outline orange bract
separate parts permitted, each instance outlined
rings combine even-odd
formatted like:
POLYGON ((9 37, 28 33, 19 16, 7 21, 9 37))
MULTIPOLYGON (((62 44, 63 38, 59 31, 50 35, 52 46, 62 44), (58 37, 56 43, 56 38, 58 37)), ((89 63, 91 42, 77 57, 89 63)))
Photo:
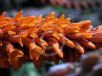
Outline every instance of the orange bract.
POLYGON ((22 14, 22 11, 19 11, 16 16, 12 18, 8 17, 6 17, 4 13, 0 16, 0 67, 6 68, 10 66, 11 64, 14 68, 18 68, 26 61, 33 61, 36 66, 40 64, 42 60, 50 61, 54 61, 56 64, 61 58, 61 60, 66 61, 74 61, 78 60, 80 56, 86 52, 86 49, 88 52, 88 49, 95 49, 97 48, 97 44, 102 46, 102 30, 101 26, 95 29, 96 28, 89 28, 91 27, 91 23, 90 20, 83 21, 75 23, 70 22, 70 18, 65 18, 63 14, 60 18, 55 17, 55 16, 54 12, 50 13, 46 18, 42 18, 42 16, 35 17, 33 16, 24 17, 22 14))

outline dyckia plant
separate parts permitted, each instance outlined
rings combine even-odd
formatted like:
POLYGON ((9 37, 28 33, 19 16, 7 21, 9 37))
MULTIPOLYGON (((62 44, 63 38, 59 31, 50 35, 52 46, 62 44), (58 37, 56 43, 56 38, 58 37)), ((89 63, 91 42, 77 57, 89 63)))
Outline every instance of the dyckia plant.
POLYGON ((64 15, 58 18, 55 16, 54 12, 51 12, 47 17, 43 18, 42 17, 42 16, 35 17, 33 16, 29 16, 25 17, 22 15, 22 11, 19 11, 16 16, 12 18, 5 16, 5 14, 4 12, 1 16, 0 14, 0 67, 5 68, 7 68, 11 66, 14 68, 18 68, 24 63, 28 61, 32 61, 35 65, 37 67, 40 65, 43 60, 48 61, 53 61, 54 63, 58 63, 59 60, 66 61, 75 61, 79 60, 80 56, 84 54, 86 51, 87 53, 89 49, 94 50, 100 47, 102 47, 102 26, 97 27, 95 28, 91 28, 91 21, 89 20, 82 21, 75 23, 74 23, 70 21, 72 19, 68 18, 65 18, 64 15))

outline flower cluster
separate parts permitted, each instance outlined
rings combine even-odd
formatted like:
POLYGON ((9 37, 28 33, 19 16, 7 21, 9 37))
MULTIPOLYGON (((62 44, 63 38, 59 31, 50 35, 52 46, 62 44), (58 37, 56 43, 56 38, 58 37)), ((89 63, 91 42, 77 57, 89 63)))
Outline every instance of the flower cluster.
POLYGON ((0 67, 5 68, 11 66, 15 68, 19 68, 24 62, 28 61, 32 61, 35 65, 35 66, 39 66, 39 64, 43 61, 41 60, 52 61, 56 63, 60 60, 60 59, 64 61, 75 61, 79 59, 81 55, 88 51, 87 49, 91 49, 93 50, 97 48, 97 45, 101 47, 102 47, 102 30, 101 26, 97 28, 91 28, 91 24, 90 20, 82 21, 75 23, 74 23, 70 21, 72 19, 68 18, 65 18, 63 14, 60 18, 55 17, 55 16, 54 12, 51 12, 47 17, 43 18, 40 16, 36 17, 32 16, 25 17, 22 15, 22 11, 19 11, 16 16, 12 18, 5 16, 5 14, 4 12, 1 16, 0 14, 0 67))

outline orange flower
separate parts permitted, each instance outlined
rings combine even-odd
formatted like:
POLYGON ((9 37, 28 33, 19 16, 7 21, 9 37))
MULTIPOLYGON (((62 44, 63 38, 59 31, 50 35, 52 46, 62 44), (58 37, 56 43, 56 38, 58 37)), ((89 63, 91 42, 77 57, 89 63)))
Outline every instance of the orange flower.
POLYGON ((47 17, 43 18, 40 16, 36 17, 32 16, 25 17, 22 15, 22 11, 19 11, 16 16, 12 18, 8 17, 6 17, 4 13, 0 16, 0 67, 6 68, 10 66, 11 65, 15 68, 19 68, 24 62, 29 61, 34 61, 32 62, 36 65, 34 66, 39 66, 36 64, 40 64, 42 60, 53 61, 57 64, 60 59, 64 61, 77 61, 80 57, 83 54, 89 50, 87 49, 91 49, 93 50, 97 48, 97 45, 101 45, 99 46, 102 47, 102 30, 101 26, 95 29, 91 28, 91 24, 90 20, 81 21, 76 23, 72 23, 70 20, 70 18, 65 18, 64 15, 58 18, 56 17, 54 12, 50 13, 47 17))

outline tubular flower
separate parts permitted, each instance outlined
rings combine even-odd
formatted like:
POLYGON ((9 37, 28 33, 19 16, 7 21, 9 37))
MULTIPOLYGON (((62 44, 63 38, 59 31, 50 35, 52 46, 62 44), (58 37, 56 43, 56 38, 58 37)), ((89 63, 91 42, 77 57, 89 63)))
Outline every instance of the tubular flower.
POLYGON ((43 18, 40 16, 36 17, 32 16, 25 17, 22 15, 22 11, 19 11, 16 16, 12 18, 5 16, 5 14, 0 15, 0 67, 5 68, 11 66, 15 68, 17 68, 21 67, 21 65, 27 61, 31 61, 37 66, 41 64, 42 60, 51 61, 58 63, 59 60, 68 61, 75 61, 79 60, 80 56, 82 55, 90 49, 93 50, 97 48, 102 47, 102 26, 95 28, 89 28, 91 27, 91 23, 90 20, 82 21, 76 23, 72 23, 70 20, 70 18, 65 18, 63 14, 60 18, 55 17, 55 16, 54 12, 51 12, 47 17, 43 18))

